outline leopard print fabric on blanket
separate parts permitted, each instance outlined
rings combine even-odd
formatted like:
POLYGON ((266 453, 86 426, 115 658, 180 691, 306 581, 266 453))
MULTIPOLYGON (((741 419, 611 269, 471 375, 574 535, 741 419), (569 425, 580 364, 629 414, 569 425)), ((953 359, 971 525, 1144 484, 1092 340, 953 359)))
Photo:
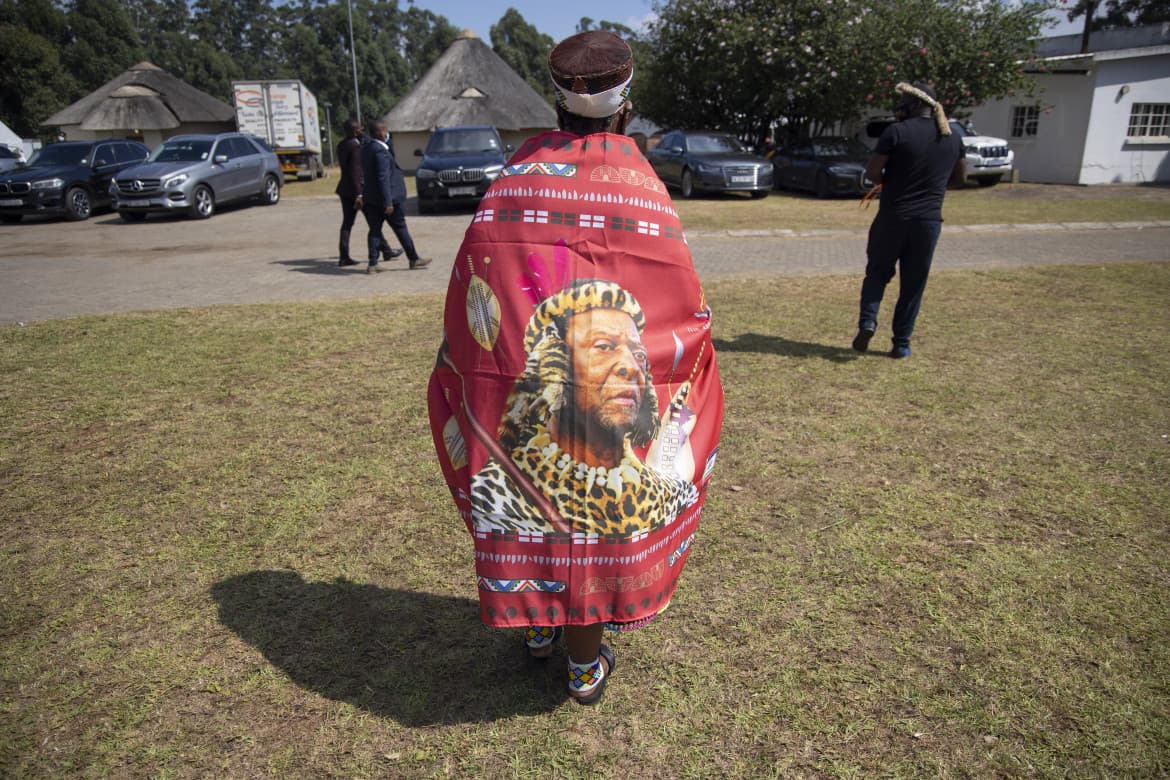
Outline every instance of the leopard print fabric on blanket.
MULTIPOLYGON (((627 441, 621 463, 612 469, 602 466, 590 467, 575 461, 552 441, 545 428, 540 427, 528 441, 511 452, 512 459, 573 527, 574 532, 624 536, 655 530, 669 524, 698 498, 697 488, 691 483, 661 474, 641 463, 627 441)), ((478 531, 555 533, 553 527, 526 498, 498 462, 491 460, 473 477, 471 485, 473 518, 478 531)))

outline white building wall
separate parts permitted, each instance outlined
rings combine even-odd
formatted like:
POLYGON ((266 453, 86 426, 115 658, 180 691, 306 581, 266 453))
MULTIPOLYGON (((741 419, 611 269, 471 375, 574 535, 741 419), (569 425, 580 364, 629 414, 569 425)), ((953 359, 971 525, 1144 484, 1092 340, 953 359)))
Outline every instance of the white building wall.
POLYGON ((1085 57, 1082 62, 1056 64, 1052 73, 1036 74, 1041 112, 1035 137, 1011 137, 1013 107, 1027 105, 1029 99, 1018 97, 989 102, 971 112, 977 133, 1006 138, 1015 153, 1015 166, 1019 180, 1027 182, 1083 184, 1170 182, 1170 141, 1135 143, 1125 140, 1133 103, 1170 103, 1170 49, 1160 45, 1152 54, 1148 48, 1099 52, 1085 57), (1088 73, 1074 72, 1079 66, 1088 73))
POLYGON ((1073 184, 1078 182, 1091 104, 1091 74, 1071 73, 1046 73, 1037 77, 1038 99, 1015 97, 990 102, 975 109, 971 115, 977 133, 1006 139, 1015 153, 1014 166, 1018 180, 1026 182, 1073 184), (1039 105, 1040 112, 1036 136, 1012 137, 1012 119, 1015 106, 1039 105))
POLYGON ((1125 138, 1133 103, 1170 103, 1170 53, 1162 55, 1130 58, 1102 59, 1096 63, 1096 77, 1092 97, 1092 107, 1078 184, 1170 182, 1170 141, 1132 143, 1125 138))

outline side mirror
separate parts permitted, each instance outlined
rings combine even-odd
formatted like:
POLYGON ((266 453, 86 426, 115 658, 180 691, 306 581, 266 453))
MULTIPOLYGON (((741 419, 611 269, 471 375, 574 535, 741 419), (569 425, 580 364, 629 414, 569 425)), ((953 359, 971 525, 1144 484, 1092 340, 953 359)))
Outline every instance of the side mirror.
POLYGON ((110 161, 105 158, 97 158, 94 163, 94 168, 101 168, 110 165, 110 161))
POLYGON ((217 164, 223 164, 229 161, 229 157, 225 154, 218 154, 213 157, 213 162, 217 164))
POLYGON ((414 156, 418 157, 422 157, 423 153, 421 149, 416 148, 414 151, 414 156))

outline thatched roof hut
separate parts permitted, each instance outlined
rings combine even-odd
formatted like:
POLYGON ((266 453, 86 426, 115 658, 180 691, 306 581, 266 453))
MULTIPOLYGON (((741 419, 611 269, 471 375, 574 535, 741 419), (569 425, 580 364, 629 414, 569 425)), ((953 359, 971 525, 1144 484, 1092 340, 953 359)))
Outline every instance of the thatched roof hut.
POLYGON ((408 93, 384 116, 393 134, 401 165, 408 169, 413 167, 415 148, 424 148, 432 129, 463 125, 493 125, 499 130, 504 141, 518 147, 528 137, 556 127, 556 114, 550 102, 536 91, 471 30, 464 30, 408 93))
POLYGON ((101 138, 136 138, 153 147, 172 135, 191 132, 221 132, 235 129, 235 111, 230 105, 193 87, 149 62, 141 62, 69 106, 44 120, 41 126, 61 128, 70 140, 85 140, 101 138))

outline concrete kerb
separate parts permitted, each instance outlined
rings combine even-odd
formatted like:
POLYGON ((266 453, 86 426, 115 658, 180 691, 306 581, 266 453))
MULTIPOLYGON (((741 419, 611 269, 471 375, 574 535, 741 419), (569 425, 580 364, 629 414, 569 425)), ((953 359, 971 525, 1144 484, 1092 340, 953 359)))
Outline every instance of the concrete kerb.
MULTIPOLYGON (((1170 228, 1170 220, 1153 220, 1137 222, 1094 222, 1040 223, 994 223, 971 225, 943 225, 943 233, 963 233, 1052 231, 1107 230, 1140 230, 1144 228, 1170 228)), ((868 229, 841 230, 825 229, 794 230, 790 229, 730 229, 726 230, 687 230, 687 236, 691 238, 815 238, 867 235, 868 229)))

